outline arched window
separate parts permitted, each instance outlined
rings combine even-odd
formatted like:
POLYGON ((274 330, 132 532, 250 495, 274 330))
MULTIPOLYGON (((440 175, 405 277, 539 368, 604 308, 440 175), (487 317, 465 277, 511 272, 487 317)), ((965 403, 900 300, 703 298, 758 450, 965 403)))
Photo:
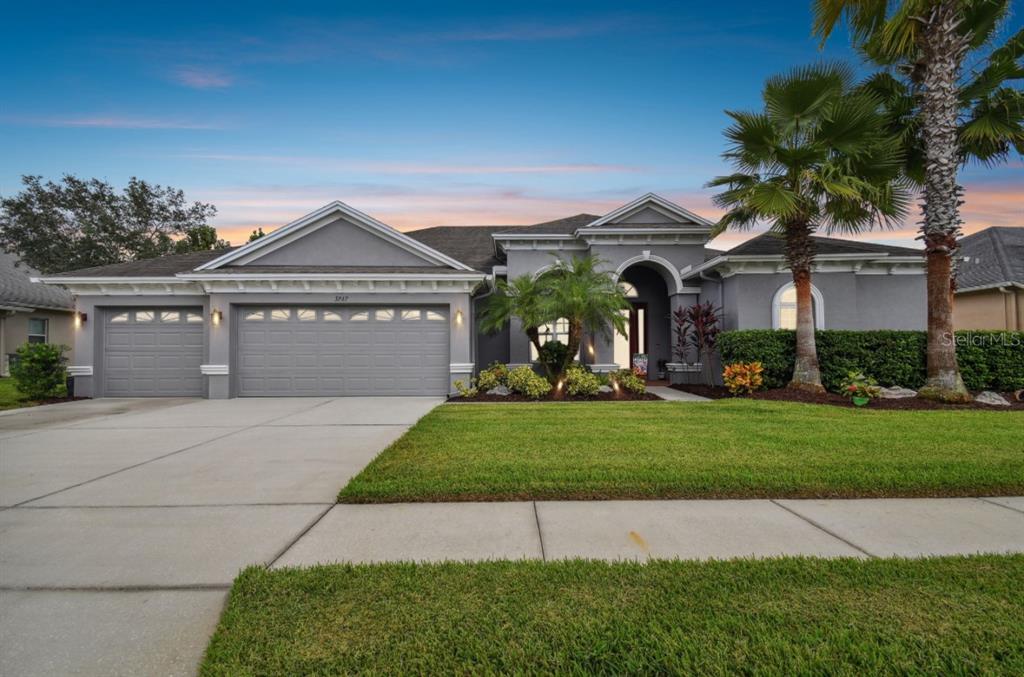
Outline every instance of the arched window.
MULTIPOLYGON (((772 306, 772 323, 773 329, 796 329, 797 321, 797 295, 794 283, 787 283, 778 289, 774 296, 772 306)), ((816 329, 824 329, 824 304, 822 294, 815 286, 811 285, 813 316, 816 329)))
POLYGON ((624 281, 620 281, 619 285, 622 290, 624 294, 627 298, 638 298, 639 294, 635 286, 631 283, 624 281))

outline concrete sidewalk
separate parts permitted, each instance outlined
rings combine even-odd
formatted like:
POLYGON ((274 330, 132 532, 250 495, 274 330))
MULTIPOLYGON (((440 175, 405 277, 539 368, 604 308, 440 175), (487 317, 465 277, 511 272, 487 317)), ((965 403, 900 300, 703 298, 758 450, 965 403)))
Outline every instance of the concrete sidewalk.
POLYGON ((820 500, 743 500, 609 501, 346 505, 335 506, 277 560, 275 568, 334 562, 426 561, 522 558, 551 560, 576 557, 614 560, 660 558, 707 559, 796 555, 830 557, 912 557, 959 554, 1024 552, 1024 497, 995 498, 820 500))

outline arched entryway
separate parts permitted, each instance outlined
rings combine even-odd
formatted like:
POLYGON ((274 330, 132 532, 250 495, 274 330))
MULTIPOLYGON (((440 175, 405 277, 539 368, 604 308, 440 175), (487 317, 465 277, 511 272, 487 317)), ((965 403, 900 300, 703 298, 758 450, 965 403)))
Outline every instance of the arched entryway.
POLYGON ((648 379, 653 380, 663 377, 664 365, 673 360, 671 317, 674 298, 678 297, 681 284, 678 273, 670 263, 661 259, 650 257, 644 258, 639 257, 624 262, 615 272, 630 301, 631 309, 626 312, 628 330, 626 336, 616 335, 604 345, 602 360, 622 368, 633 368, 638 356, 646 356, 648 379))

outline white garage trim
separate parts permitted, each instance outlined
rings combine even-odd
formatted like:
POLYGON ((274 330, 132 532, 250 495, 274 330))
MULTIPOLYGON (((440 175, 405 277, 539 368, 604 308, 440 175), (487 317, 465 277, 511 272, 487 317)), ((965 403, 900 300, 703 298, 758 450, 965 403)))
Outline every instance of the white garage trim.
POLYGON ((200 365, 200 370, 203 375, 229 375, 229 365, 207 364, 200 365))

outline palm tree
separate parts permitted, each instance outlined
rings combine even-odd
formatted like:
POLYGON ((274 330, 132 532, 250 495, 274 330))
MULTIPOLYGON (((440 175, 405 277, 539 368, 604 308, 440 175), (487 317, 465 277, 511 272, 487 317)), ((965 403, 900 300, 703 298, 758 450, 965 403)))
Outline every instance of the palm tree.
POLYGON ((482 313, 480 326, 483 331, 491 333, 501 330, 513 319, 518 319, 524 331, 539 354, 543 354, 539 328, 563 318, 568 324, 567 350, 563 352, 565 356, 558 364, 541 363, 552 383, 559 380, 578 352, 586 329, 598 331, 610 338, 613 330, 625 335, 627 326, 621 312, 631 307, 613 275, 600 269, 603 261, 593 256, 575 258, 569 262, 558 259, 549 270, 536 278, 531 275, 524 275, 511 280, 498 282, 482 313))
POLYGON ((713 235, 730 228, 747 229, 760 222, 768 221, 772 232, 785 239, 785 255, 797 293, 796 357, 791 387, 818 392, 823 391, 816 351, 811 290, 811 271, 815 253, 812 234, 821 227, 827 232, 855 233, 873 227, 892 227, 906 211, 907 195, 898 180, 903 161, 899 144, 885 132, 879 99, 867 93, 854 93, 852 72, 844 66, 827 64, 800 68, 768 80, 763 90, 764 110, 758 113, 726 111, 735 122, 724 132, 731 145, 723 157, 731 161, 737 172, 713 179, 707 186, 726 188, 713 199, 726 210, 713 235))
POLYGON ((487 333, 494 333, 501 330, 514 318, 519 320, 524 331, 536 350, 540 351, 542 345, 539 339, 539 328, 551 320, 544 303, 544 291, 538 278, 527 274, 508 280, 498 280, 493 293, 482 310, 480 318, 480 329, 487 333))
POLYGON ((1024 92, 1006 87, 1008 82, 1024 78, 1024 30, 1019 31, 1000 48, 990 49, 997 29, 1009 12, 1011 0, 814 0, 814 31, 824 42, 843 19, 848 24, 855 44, 872 60, 901 75, 899 81, 889 73, 872 78, 866 88, 883 93, 907 148, 907 175, 923 185, 921 233, 927 259, 928 292, 927 380, 920 395, 951 402, 969 399, 957 365, 952 319, 956 253, 962 225, 959 213, 963 192, 957 181, 958 169, 971 158, 989 164, 1006 158, 1012 148, 1024 154, 1024 92), (964 66, 971 57, 981 57, 977 67, 964 66))
POLYGON ((590 255, 582 257, 574 257, 569 263, 559 258, 550 271, 541 277, 541 283, 545 289, 545 304, 552 318, 565 318, 568 326, 567 349, 564 362, 557 371, 559 377, 572 362, 579 350, 586 328, 599 332, 607 339, 611 339, 614 331, 626 336, 626 319, 621 311, 630 309, 631 305, 622 288, 612 274, 601 269, 602 261, 597 257, 590 255))

